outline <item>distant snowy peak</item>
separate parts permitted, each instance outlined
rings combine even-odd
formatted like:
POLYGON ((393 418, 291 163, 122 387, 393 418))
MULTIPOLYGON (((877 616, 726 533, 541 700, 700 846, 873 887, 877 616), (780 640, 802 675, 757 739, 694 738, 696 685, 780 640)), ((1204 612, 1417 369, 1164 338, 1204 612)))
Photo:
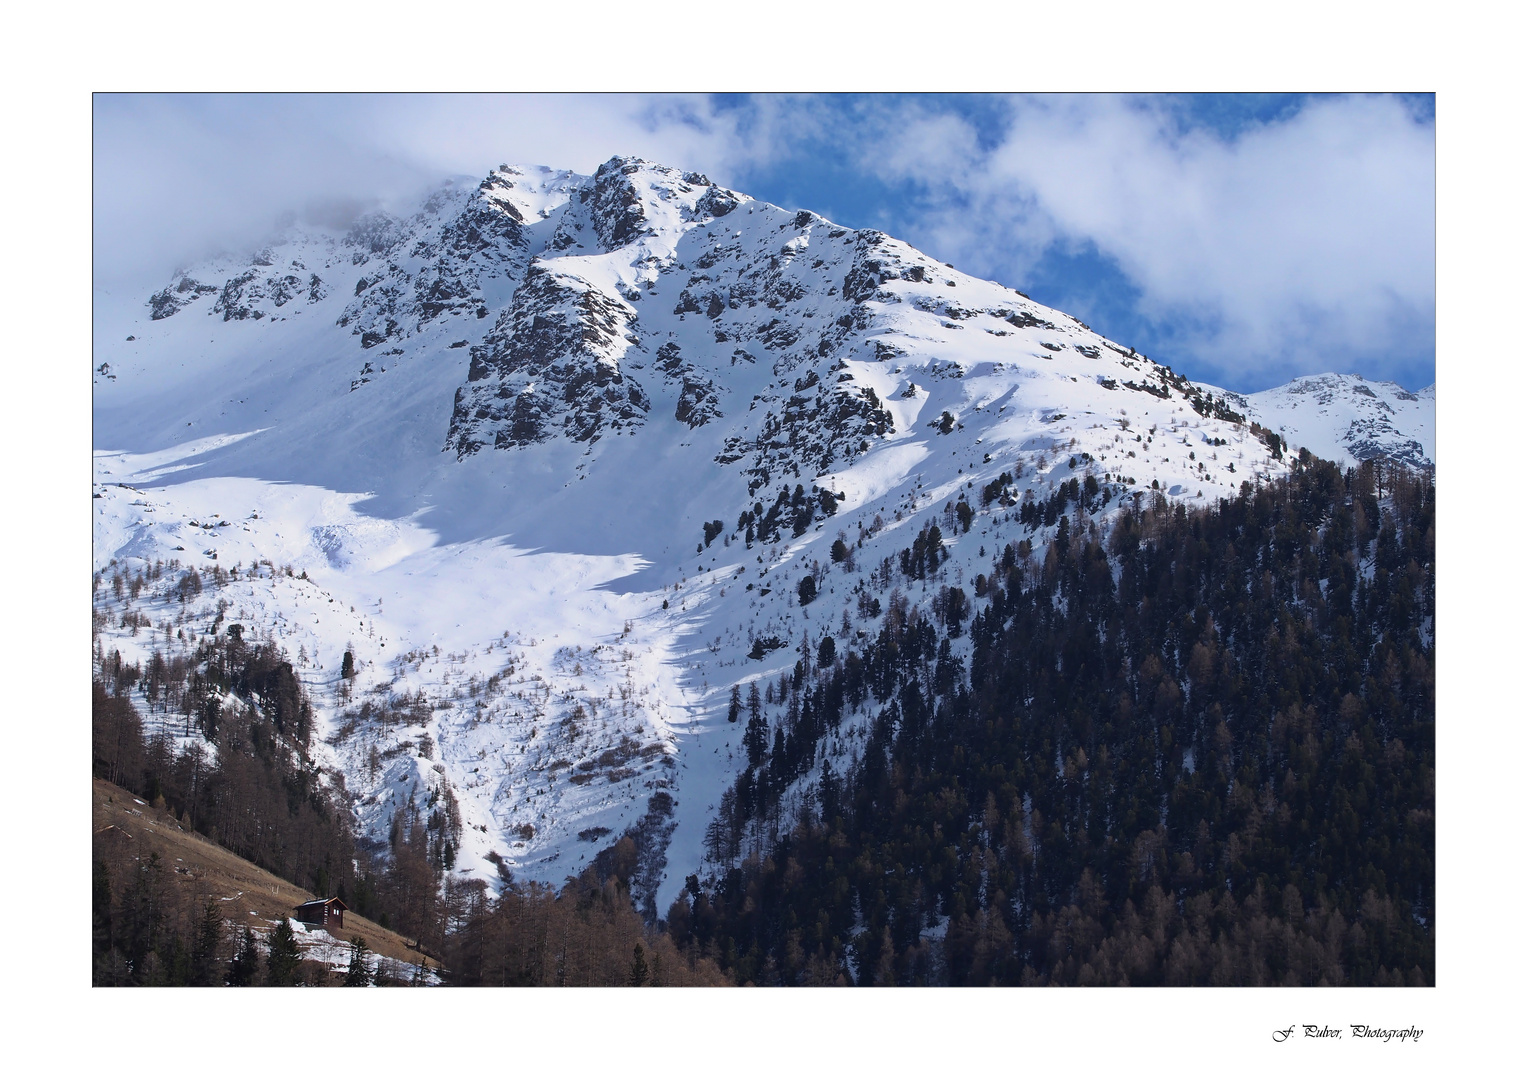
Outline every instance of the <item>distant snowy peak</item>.
POLYGON ((1317 456, 1346 465, 1374 459, 1385 459, 1418 468, 1434 466, 1435 388, 1431 385, 1414 393, 1392 382, 1367 380, 1359 375, 1328 374, 1301 377, 1281 386, 1250 395, 1225 394, 1249 419, 1282 434, 1292 450, 1302 446, 1317 456))

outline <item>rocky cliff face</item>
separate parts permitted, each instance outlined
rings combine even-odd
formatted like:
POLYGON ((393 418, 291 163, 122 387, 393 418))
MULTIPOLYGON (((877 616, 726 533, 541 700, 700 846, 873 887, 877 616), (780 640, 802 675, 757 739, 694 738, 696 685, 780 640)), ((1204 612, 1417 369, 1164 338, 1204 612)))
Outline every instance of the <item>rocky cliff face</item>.
POLYGON ((467 382, 457 389, 448 440, 460 458, 488 446, 500 449, 533 444, 560 435, 574 442, 591 443, 607 433, 642 424, 652 403, 640 384, 622 374, 620 360, 635 341, 635 311, 620 298, 610 297, 583 280, 534 264, 516 291, 514 301, 480 345, 473 346, 467 382))

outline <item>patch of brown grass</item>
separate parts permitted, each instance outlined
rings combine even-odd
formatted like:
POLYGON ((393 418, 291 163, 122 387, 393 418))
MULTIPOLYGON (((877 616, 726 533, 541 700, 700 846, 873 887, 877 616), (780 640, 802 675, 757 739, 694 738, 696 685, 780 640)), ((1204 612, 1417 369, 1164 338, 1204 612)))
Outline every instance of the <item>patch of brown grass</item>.
MULTIPOLYGON (((295 907, 312 896, 305 890, 244 860, 178 822, 169 811, 152 807, 126 790, 100 779, 93 779, 92 825, 95 851, 111 863, 158 854, 181 907, 191 912, 208 898, 218 901, 226 919, 233 923, 263 929, 282 918, 295 916, 295 907)), ((415 965, 426 962, 427 957, 399 935, 351 912, 345 914, 343 931, 330 931, 340 941, 361 935, 370 952, 415 965)), ((431 967, 439 967, 438 961, 428 958, 431 967)))

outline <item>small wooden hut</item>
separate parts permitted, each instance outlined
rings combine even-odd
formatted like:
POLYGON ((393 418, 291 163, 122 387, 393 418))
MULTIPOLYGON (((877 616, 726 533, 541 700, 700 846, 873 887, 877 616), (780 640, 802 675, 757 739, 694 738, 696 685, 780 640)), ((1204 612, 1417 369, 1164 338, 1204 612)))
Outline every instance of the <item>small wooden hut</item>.
POLYGON ((326 899, 311 899, 296 907, 298 919, 307 925, 321 927, 327 930, 343 930, 343 912, 349 908, 337 896, 326 899))

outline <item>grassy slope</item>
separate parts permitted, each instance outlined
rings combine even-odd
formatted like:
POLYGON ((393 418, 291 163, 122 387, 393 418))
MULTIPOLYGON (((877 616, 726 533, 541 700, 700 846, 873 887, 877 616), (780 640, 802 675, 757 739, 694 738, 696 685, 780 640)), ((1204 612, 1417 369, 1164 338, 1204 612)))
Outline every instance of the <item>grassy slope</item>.
MULTIPOLYGON (((125 790, 100 779, 93 779, 92 826, 97 844, 108 844, 143 856, 157 851, 163 864, 174 870, 168 877, 183 900, 198 904, 207 896, 220 901, 225 917, 235 923, 261 927, 293 914, 297 905, 312 897, 303 889, 260 868, 179 824, 168 811, 155 809, 125 790)), ((344 930, 334 935, 344 940, 359 934, 372 952, 416 965, 425 958, 399 935, 347 911, 344 930)))

